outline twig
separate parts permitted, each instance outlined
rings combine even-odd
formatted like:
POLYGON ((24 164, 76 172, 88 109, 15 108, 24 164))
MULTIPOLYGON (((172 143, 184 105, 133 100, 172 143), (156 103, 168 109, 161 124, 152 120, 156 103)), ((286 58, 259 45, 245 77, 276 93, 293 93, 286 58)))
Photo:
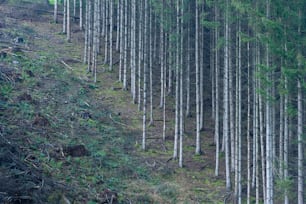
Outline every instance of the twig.
POLYGON ((171 157, 166 161, 167 163, 172 160, 173 160, 173 157, 171 157))
POLYGON ((68 69, 73 70, 73 68, 67 64, 62 60, 61 59, 61 63, 67 67, 68 69))
POLYGON ((163 166, 167 166, 167 164, 157 160, 157 164, 158 163, 163 166))
POLYGON ((145 164, 146 162, 147 166, 154 168, 156 165, 156 161, 154 160, 153 164, 148 164, 150 163, 146 161, 145 164))
POLYGON ((161 145, 165 153, 167 151, 167 147, 163 144, 165 143, 161 143, 161 145))
POLYGON ((228 199, 229 199, 232 194, 232 192, 227 192, 226 196, 225 194, 224 197, 224 204, 227 204, 228 199))
POLYGON ((119 124, 126 127, 130 127, 129 126, 125 124, 114 120, 112 117, 111 113, 110 112, 109 116, 111 120, 115 123, 119 124))

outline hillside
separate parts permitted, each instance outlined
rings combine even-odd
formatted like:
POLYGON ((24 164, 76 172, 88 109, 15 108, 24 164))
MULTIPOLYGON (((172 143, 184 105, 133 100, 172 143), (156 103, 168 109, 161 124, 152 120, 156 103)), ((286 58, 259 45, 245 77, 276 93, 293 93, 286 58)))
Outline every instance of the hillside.
MULTIPOLYGON (((0 111, 0 203, 147 203, 223 203, 229 196, 225 189, 224 172, 220 172, 219 178, 214 176, 214 160, 215 150, 213 135, 213 125, 209 118, 205 122, 202 147, 203 155, 194 155, 195 143, 194 118, 186 121, 186 135, 184 143, 184 168, 178 168, 178 161, 172 158, 174 128, 173 107, 167 106, 168 125, 166 142, 162 140, 162 131, 159 125, 148 126, 147 151, 141 150, 142 132, 142 116, 137 107, 132 101, 130 93, 121 89, 117 71, 105 71, 109 67, 103 64, 102 59, 98 60, 97 80, 95 84, 92 74, 87 72, 87 66, 83 64, 83 33, 75 22, 72 26, 71 42, 67 42, 66 36, 61 33, 62 25, 53 23, 52 8, 40 3, 13 3, 6 1, 0 1, 0 111)), ((154 123, 162 123, 162 115, 156 110, 154 123)), ((118 52, 114 57, 114 61, 118 61, 118 52)), ((119 63, 114 63, 117 70, 119 63)), ((169 103, 174 103, 170 98, 169 103)))

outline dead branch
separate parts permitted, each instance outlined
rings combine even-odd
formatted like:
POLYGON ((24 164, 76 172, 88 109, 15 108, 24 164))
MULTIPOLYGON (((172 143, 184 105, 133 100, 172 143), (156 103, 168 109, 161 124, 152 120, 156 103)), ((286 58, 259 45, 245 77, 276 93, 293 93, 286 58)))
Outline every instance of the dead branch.
POLYGON ((125 124, 114 120, 112 117, 111 112, 109 116, 112 121, 117 124, 127 127, 129 127, 129 126, 125 124))
POLYGON ((166 161, 167 163, 172 160, 173 160, 173 157, 171 157, 166 161))
POLYGON ((147 161, 145 162, 147 166, 154 168, 156 165, 156 161, 154 160, 153 164, 151 164, 147 161))
POLYGON ((62 60, 61 59, 61 63, 64 65, 66 65, 64 66, 71 70, 73 70, 73 68, 67 64, 62 60))

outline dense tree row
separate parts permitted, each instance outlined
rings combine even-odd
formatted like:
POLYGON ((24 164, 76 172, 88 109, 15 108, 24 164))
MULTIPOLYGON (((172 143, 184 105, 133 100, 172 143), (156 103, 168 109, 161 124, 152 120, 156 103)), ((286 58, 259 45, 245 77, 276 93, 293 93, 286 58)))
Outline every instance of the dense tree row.
MULTIPOLYGON (((123 89, 131 92, 133 102, 138 104, 139 109, 143 114, 142 150, 146 150, 147 125, 154 125, 153 106, 159 106, 163 116, 163 134, 161 138, 166 139, 166 106, 173 106, 166 101, 174 101, 175 117, 173 158, 178 158, 179 166, 183 168, 183 158, 184 122, 191 114, 195 114, 195 154, 201 154, 202 132, 209 113, 214 121, 214 138, 216 149, 215 176, 220 175, 220 160, 225 163, 225 171, 226 187, 228 191, 233 190, 235 202, 240 203, 304 203, 305 197, 303 176, 305 171, 304 153, 305 137, 303 120, 305 116, 305 75, 306 67, 305 52, 306 2, 299 0, 292 2, 281 0, 242 1, 236 0, 217 0, 213 1, 195 0, 89 0, 84 3, 80 0, 77 4, 79 8, 80 27, 85 29, 84 63, 88 64, 88 71, 92 72, 96 81, 97 69, 104 69, 96 65, 99 58, 103 58, 105 66, 111 71, 115 69, 123 89), (119 52, 119 66, 115 66, 114 57, 119 52), (204 102, 206 98, 211 98, 211 106, 204 102)), ((63 32, 67 33, 67 40, 70 40, 70 0, 64 0, 63 32)), ((77 16, 75 0, 73 16, 77 16)), ((57 21, 56 6, 54 20, 57 21)))

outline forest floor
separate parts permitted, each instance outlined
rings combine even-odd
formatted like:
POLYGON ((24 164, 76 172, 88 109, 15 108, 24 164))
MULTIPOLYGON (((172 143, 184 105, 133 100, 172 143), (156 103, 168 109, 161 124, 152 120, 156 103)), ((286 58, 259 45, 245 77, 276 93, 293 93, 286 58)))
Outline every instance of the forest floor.
MULTIPOLYGON (((116 72, 107 72, 107 67, 99 63, 98 83, 94 83, 91 74, 87 72, 86 65, 82 64, 83 40, 82 33, 75 24, 72 30, 72 40, 69 44, 62 32, 61 24, 52 24, 52 14, 36 10, 49 9, 39 5, 26 4, 32 9, 22 8, 0 3, 0 148, 0 203, 169 203, 223 203, 227 195, 224 188, 223 173, 219 178, 214 177, 214 151, 212 130, 208 127, 202 133, 203 155, 194 156, 194 131, 186 133, 184 148, 184 168, 178 168, 178 161, 171 160, 173 145, 173 121, 169 118, 167 124, 167 141, 162 141, 160 127, 162 117, 155 112, 156 125, 148 128, 148 150, 144 152, 141 148, 142 124, 141 115, 136 105, 131 103, 131 98, 128 91, 122 91, 118 82, 116 72)), ((173 115, 172 108, 168 108, 167 115, 173 115)), ((186 125, 193 126, 192 119, 186 125)))

